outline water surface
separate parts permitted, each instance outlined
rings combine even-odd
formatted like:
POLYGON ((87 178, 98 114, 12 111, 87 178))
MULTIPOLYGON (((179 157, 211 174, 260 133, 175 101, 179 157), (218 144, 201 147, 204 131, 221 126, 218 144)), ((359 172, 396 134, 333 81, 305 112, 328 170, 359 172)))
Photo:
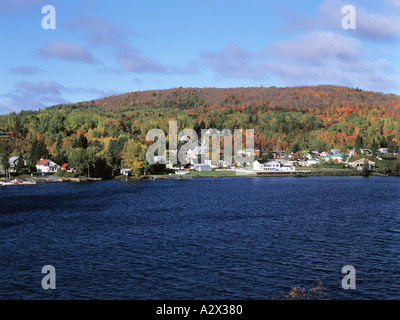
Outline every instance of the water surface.
POLYGON ((288 177, 266 178, 232 177, 228 178, 200 178, 189 181, 150 181, 134 182, 106 181, 90 183, 53 183, 0 188, 0 299, 279 299, 295 285, 308 288, 320 279, 325 287, 328 299, 400 299, 400 179, 395 177, 288 177), (356 290, 344 290, 341 285, 342 269, 346 264, 356 267, 356 290), (43 290, 41 269, 46 264, 56 268, 56 290, 43 290))

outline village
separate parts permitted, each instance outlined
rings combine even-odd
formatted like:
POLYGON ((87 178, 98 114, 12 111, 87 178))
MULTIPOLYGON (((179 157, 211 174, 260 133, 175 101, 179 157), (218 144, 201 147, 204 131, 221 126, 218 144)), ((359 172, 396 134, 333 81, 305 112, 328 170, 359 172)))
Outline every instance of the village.
MULTIPOLYGON (((262 151, 254 149, 247 149, 236 151, 232 161, 220 160, 222 150, 218 149, 218 154, 213 154, 209 145, 204 137, 199 145, 184 152, 184 162, 174 163, 162 155, 155 155, 152 164, 161 167, 158 175, 177 175, 210 176, 210 174, 237 175, 256 175, 260 176, 277 175, 287 175, 304 176, 311 175, 318 168, 330 168, 330 174, 346 171, 362 171, 366 174, 386 175, 399 173, 399 164, 397 153, 389 154, 388 148, 380 148, 374 152, 369 149, 353 149, 349 150, 331 149, 326 151, 316 150, 305 150, 293 152, 279 151, 262 151), (385 167, 379 167, 376 163, 386 163, 385 167)), ((36 164, 34 170, 28 171, 27 166, 27 161, 16 156, 12 156, 8 162, 8 167, 5 171, 0 165, 0 174, 4 175, 5 179, 0 180, 0 185, 34 184, 38 181, 75 181, 102 180, 97 178, 91 178, 88 170, 86 177, 79 177, 75 174, 76 169, 68 163, 57 164, 50 159, 40 159, 36 164), (21 178, 20 173, 25 173, 25 177, 21 178), (30 177, 26 177, 29 173, 30 177)), ((117 176, 124 177, 133 176, 128 168, 120 167, 117 176)), ((181 144, 186 144, 189 140, 188 136, 183 136, 179 139, 181 144)), ((177 150, 170 150, 170 156, 173 152, 177 157, 177 150)))
MULTIPOLYGON (((205 172, 215 173, 228 172, 238 175, 271 175, 288 174, 297 175, 302 174, 306 175, 311 173, 310 169, 322 167, 339 168, 343 170, 364 170, 373 171, 376 167, 376 161, 370 160, 375 157, 377 161, 397 161, 397 158, 389 155, 387 148, 380 148, 375 156, 370 149, 359 149, 360 155, 354 149, 347 153, 343 152, 339 149, 332 149, 328 151, 321 151, 302 152, 301 158, 298 153, 287 153, 283 151, 260 152, 259 150, 240 150, 238 156, 251 158, 255 159, 250 166, 248 165, 243 166, 241 162, 237 161, 233 164, 229 166, 222 159, 216 164, 209 158, 204 156, 205 146, 200 146, 193 149, 188 150, 185 157, 187 164, 175 166, 169 163, 165 165, 166 172, 173 173, 177 175, 194 175, 205 172)), ((18 166, 26 167, 26 161, 22 159, 23 165, 18 164, 20 158, 12 156, 9 160, 9 166, 7 173, 6 180, 0 181, 1 185, 25 184, 35 184, 36 180, 46 176, 46 181, 64 181, 67 179, 55 179, 63 173, 74 173, 76 170, 67 163, 60 165, 49 159, 40 159, 35 166, 36 172, 31 174, 32 179, 10 179, 18 172, 18 166)), ((129 173, 129 169, 125 168, 120 168, 120 175, 128 177, 129 173)), ((164 156, 155 156, 155 162, 164 162, 164 156)), ((0 173, 4 175, 6 173, 0 167, 0 173)), ((72 177, 67 181, 74 181, 72 177)))

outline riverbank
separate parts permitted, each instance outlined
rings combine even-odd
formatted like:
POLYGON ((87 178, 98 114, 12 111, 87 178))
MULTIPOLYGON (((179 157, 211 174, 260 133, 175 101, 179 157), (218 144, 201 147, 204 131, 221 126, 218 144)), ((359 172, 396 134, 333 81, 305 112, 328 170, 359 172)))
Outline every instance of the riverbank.
MULTIPOLYGON (((316 168, 307 168, 307 170, 300 170, 293 172, 266 172, 258 173, 253 171, 239 170, 226 170, 204 171, 192 171, 186 175, 171 174, 143 175, 131 176, 127 177, 122 175, 113 177, 114 180, 129 181, 158 180, 186 180, 190 178, 207 178, 242 177, 255 177, 259 178, 266 177, 315 177, 338 176, 346 177, 363 176, 362 170, 346 169, 316 168)), ((75 183, 101 181, 101 178, 73 177, 59 177, 55 175, 41 176, 18 175, 12 177, 12 180, 17 179, 26 179, 33 180, 38 183, 63 183, 70 182, 75 183)), ((371 172, 369 176, 379 176, 383 177, 392 176, 400 176, 400 175, 393 175, 383 174, 376 172, 371 172)), ((0 179, 0 181, 7 181, 4 179, 0 179)))
MULTIPOLYGON (((264 172, 257 174, 257 172, 241 170, 236 171, 234 170, 208 171, 192 171, 183 177, 190 178, 212 178, 235 177, 254 177, 258 178, 267 177, 316 177, 339 176, 346 177, 363 176, 362 170, 346 169, 315 168, 310 168, 306 170, 300 170, 293 172, 264 172)), ((118 176, 113 179, 128 181, 155 180, 170 180, 182 178, 182 175, 172 174, 160 174, 158 175, 147 175, 124 177, 126 176, 118 176)), ((390 176, 385 174, 380 174, 376 172, 371 172, 369 176, 390 176)))

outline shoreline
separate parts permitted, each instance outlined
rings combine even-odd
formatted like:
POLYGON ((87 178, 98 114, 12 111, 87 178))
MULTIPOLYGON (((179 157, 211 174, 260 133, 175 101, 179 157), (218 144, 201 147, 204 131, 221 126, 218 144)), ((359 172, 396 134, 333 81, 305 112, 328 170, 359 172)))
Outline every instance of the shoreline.
MULTIPOLYGON (((204 172, 192 172, 189 174, 184 176, 175 174, 153 175, 148 175, 132 176, 128 177, 120 175, 109 179, 78 177, 59 177, 55 176, 39 177, 15 176, 10 180, 19 179, 27 179, 32 180, 38 183, 75 183, 90 182, 114 180, 127 181, 165 180, 189 180, 193 178, 219 178, 242 177, 262 178, 283 177, 360 177, 364 177, 362 172, 352 170, 351 172, 345 171, 338 172, 328 171, 311 171, 303 172, 301 171, 276 173, 278 172, 262 172, 258 174, 256 172, 248 173, 229 171, 218 171, 217 175, 214 171, 204 172)), ((366 176, 365 177, 400 177, 399 173, 396 175, 382 174, 373 172, 366 176)), ((5 180, 4 178, 0 178, 0 182, 5 180)))
MULTIPOLYGON (((182 176, 174 174, 170 175, 156 175, 136 176, 132 176, 127 179, 127 181, 133 181, 156 180, 188 180, 192 178, 219 178, 242 177, 260 178, 277 177, 364 177, 363 173, 358 171, 344 172, 333 172, 329 171, 325 172, 321 171, 315 172, 310 172, 306 174, 302 174, 301 170, 296 172, 286 173, 265 173, 259 174, 253 173, 245 174, 241 172, 237 174, 233 172, 227 173, 227 172, 216 174, 205 174, 191 173, 187 175, 187 178, 182 178, 182 176)), ((367 176, 374 177, 400 177, 400 175, 387 175, 375 173, 372 173, 367 176)), ((117 176, 112 179, 119 180, 126 180, 126 177, 122 176, 117 176)))

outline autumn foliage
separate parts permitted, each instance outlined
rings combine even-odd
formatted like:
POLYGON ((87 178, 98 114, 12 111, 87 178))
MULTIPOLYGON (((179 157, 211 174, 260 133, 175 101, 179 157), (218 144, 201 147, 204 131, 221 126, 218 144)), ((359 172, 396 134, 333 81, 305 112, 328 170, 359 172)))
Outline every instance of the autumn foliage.
POLYGON ((91 167, 86 162, 98 163, 116 170, 124 164, 132 168, 134 172, 144 172, 146 164, 143 155, 149 144, 146 140, 146 134, 150 129, 159 128, 168 134, 170 121, 177 121, 179 131, 185 128, 192 128, 200 134, 201 130, 206 128, 227 129, 254 129, 255 148, 264 151, 291 151, 295 145, 295 151, 306 150, 329 150, 336 147, 342 150, 366 148, 373 150, 382 147, 398 150, 400 138, 400 97, 393 94, 385 94, 344 87, 326 85, 322 86, 283 88, 179 88, 128 93, 90 101, 55 106, 37 111, 27 111, 0 116, 0 127, 3 131, 12 132, 8 145, 11 155, 23 154, 27 157, 32 153, 32 147, 41 143, 47 147, 40 153, 51 158, 57 162, 70 162, 70 156, 79 164, 91 167), (129 155, 128 150, 135 150, 135 156, 129 155))

